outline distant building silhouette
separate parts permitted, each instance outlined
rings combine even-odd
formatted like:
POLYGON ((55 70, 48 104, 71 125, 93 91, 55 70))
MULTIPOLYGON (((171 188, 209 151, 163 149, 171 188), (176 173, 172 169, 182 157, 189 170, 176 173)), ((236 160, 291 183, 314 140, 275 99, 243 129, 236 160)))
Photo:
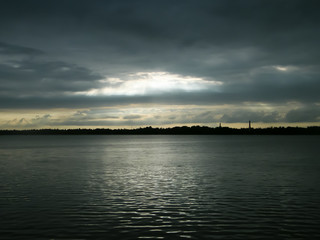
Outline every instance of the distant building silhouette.
POLYGON ((249 129, 251 129, 251 121, 249 119, 249 129))

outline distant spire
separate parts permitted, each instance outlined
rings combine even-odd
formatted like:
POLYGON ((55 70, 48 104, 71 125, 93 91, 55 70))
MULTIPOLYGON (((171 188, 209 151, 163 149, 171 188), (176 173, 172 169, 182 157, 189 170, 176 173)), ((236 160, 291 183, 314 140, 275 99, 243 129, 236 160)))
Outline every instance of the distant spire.
POLYGON ((221 128, 221 123, 219 123, 219 128, 221 128))
POLYGON ((251 129, 251 121, 249 119, 249 129, 251 129))

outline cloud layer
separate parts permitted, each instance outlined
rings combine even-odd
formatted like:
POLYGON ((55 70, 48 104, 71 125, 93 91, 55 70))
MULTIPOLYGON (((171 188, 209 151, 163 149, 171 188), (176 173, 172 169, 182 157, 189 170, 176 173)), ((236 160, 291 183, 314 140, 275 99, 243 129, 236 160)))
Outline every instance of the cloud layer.
POLYGON ((45 111, 47 126, 69 123, 75 125, 101 125, 105 126, 134 124, 203 123, 219 121, 226 122, 246 122, 249 118, 253 121, 266 123, 279 122, 319 122, 320 56, 320 17, 317 10, 320 3, 314 0, 298 0, 192 1, 156 1, 138 0, 104 1, 100 0, 86 1, 43 1, 37 0, 21 1, 14 0, 3 3, 0 12, 0 108, 4 111, 28 111, 35 114, 27 119, 17 115, 16 121, 3 115, 3 128, 11 121, 18 125, 30 123, 30 126, 45 126, 44 122, 35 121, 38 110, 45 111), (75 113, 79 111, 103 111, 107 117, 110 111, 106 108, 115 108, 119 111, 127 111, 111 119, 96 116, 89 120, 69 115, 68 120, 55 117, 54 112, 59 109, 75 113), (180 112, 171 117, 169 109, 182 105, 180 112), (161 106, 162 111, 156 114, 150 111, 150 106, 161 106), (140 113, 128 111, 132 106, 142 109, 140 113), (192 110, 195 106, 201 108, 202 112, 192 110), (191 118, 182 118, 187 114, 191 118))

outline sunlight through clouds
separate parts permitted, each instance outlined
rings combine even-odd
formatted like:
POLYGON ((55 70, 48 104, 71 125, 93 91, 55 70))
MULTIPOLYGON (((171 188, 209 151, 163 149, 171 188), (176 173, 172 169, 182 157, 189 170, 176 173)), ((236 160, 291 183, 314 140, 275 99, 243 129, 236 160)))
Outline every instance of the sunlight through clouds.
POLYGON ((275 69, 281 72, 288 72, 292 71, 303 70, 296 66, 289 66, 291 65, 287 66, 283 66, 277 65, 279 66, 274 66, 275 69))
POLYGON ((190 92, 202 90, 210 88, 210 89, 215 88, 217 92, 219 86, 223 83, 219 81, 211 81, 198 77, 185 76, 176 74, 172 74, 167 72, 137 72, 128 76, 128 79, 123 80, 118 78, 108 78, 102 81, 107 86, 99 89, 92 89, 88 91, 82 92, 77 92, 77 94, 84 95, 93 96, 106 95, 104 96, 121 95, 128 95, 126 96, 138 95, 159 94, 167 92, 175 92, 179 91, 190 92))

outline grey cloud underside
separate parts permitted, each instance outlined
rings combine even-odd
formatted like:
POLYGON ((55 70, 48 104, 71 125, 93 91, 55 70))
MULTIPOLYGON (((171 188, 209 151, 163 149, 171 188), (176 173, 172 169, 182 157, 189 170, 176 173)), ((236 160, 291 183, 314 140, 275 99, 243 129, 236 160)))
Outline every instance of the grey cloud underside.
POLYGON ((35 56, 42 55, 43 53, 42 51, 32 48, 20 46, 9 44, 4 42, 0 42, 0 54, 7 55, 20 55, 35 56))
POLYGON ((68 91, 81 91, 90 89, 90 88, 99 86, 97 81, 103 77, 98 74, 94 73, 88 69, 71 64, 60 62, 46 62, 28 61, 20 61, 12 62, 15 66, 7 64, 0 64, 0 84, 2 94, 23 95, 40 95, 68 91))
POLYGON ((262 91, 256 92, 254 94, 244 91, 240 93, 223 93, 203 92, 189 93, 185 92, 167 93, 159 95, 129 96, 58 96, 26 97, 0 97, 0 108, 5 109, 23 109, 21 108, 36 109, 65 108, 80 108, 97 107, 126 106, 132 104, 147 104, 155 105, 159 104, 180 105, 214 105, 233 104, 240 105, 244 103, 250 103, 254 104, 254 102, 276 104, 285 104, 291 102, 298 102, 307 104, 311 104, 315 102, 319 102, 319 95, 317 89, 308 89, 307 97, 302 96, 301 90, 291 91, 285 88, 283 89, 277 89, 279 96, 274 94, 274 89, 269 89, 270 93, 262 91))
POLYGON ((306 106, 306 107, 293 110, 289 111, 286 115, 285 121, 290 122, 319 122, 320 120, 320 110, 319 106, 314 106, 310 105, 312 106, 306 106))
MULTIPOLYGON (((315 0, 291 0, 197 1, 188 0, 182 1, 138 1, 106 1, 98 0, 90 1, 68 0, 42 1, 38 0, 20 1, 11 0, 3 3, 0 12, 0 108, 72 108, 114 106, 121 106, 131 104, 197 104, 202 105, 241 104, 245 102, 258 102, 284 104, 294 101, 302 103, 304 107, 287 114, 286 121, 296 121, 296 119, 319 120, 315 103, 320 103, 320 46, 320 16, 318 12, 320 2, 315 0), (68 96, 70 93, 104 87, 100 80, 109 77, 119 77, 125 80, 127 74, 145 71, 165 71, 182 75, 199 77, 222 82, 218 92, 214 89, 191 92, 176 91, 170 93, 140 96, 68 96), (276 66, 295 66, 287 71, 276 70, 276 66), (313 106, 310 111, 306 106, 313 106)), ((269 115, 257 113, 256 117, 266 122, 279 119, 277 114, 269 115)), ((241 112, 223 116, 225 121, 235 121, 242 118, 241 112)))

